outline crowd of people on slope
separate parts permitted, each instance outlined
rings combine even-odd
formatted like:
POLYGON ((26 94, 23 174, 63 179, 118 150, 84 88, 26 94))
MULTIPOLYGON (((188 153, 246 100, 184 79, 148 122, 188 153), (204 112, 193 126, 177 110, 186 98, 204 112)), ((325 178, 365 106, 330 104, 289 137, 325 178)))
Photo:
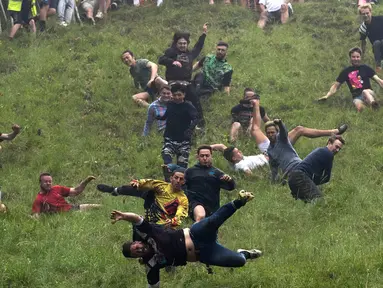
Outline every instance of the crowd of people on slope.
MULTIPOLYGON (((150 287, 160 287, 159 269, 183 265, 189 262, 199 261, 207 265, 211 272, 210 265, 229 267, 241 267, 249 260, 260 257, 263 253, 257 249, 231 251, 217 243, 217 232, 220 226, 240 208, 255 197, 250 192, 240 191, 236 200, 220 207, 220 189, 232 191, 237 187, 233 177, 213 166, 213 151, 220 151, 232 169, 250 175, 256 173, 258 168, 269 165, 272 182, 288 184, 292 197, 308 203, 317 201, 324 196, 318 186, 330 181, 334 157, 346 143, 342 136, 348 127, 345 123, 334 129, 322 130, 298 126, 289 131, 281 119, 272 119, 261 105, 260 95, 250 88, 245 88, 242 100, 231 109, 230 147, 220 143, 200 146, 196 150, 197 164, 189 168, 188 162, 191 149, 191 141, 196 129, 203 130, 205 126, 204 105, 215 92, 230 93, 233 69, 226 59, 229 47, 228 42, 218 41, 215 54, 209 54, 195 62, 202 51, 209 27, 204 23, 202 33, 193 48, 189 49, 190 33, 178 32, 174 34, 172 43, 156 61, 137 59, 131 50, 125 50, 120 57, 129 68, 135 87, 142 91, 132 96, 134 101, 147 109, 147 117, 142 135, 149 138, 152 125, 157 121, 157 132, 163 134, 162 158, 164 179, 134 179, 127 185, 117 187, 105 184, 96 185, 99 191, 116 196, 120 195, 138 197, 144 200, 145 217, 113 210, 111 217, 114 222, 124 220, 133 223, 133 240, 125 243, 122 251, 125 257, 138 258, 147 268, 147 280, 150 287), (309 138, 329 137, 324 146, 314 150, 302 160, 293 146, 301 136, 309 138), (258 154, 245 156, 235 145, 242 128, 255 140, 259 150, 258 154), (189 228, 178 230, 189 216, 195 223, 189 228), (164 65, 166 69, 164 78, 158 75, 158 65, 164 65)), ((370 78, 383 87, 383 83, 377 74, 381 71, 381 58, 382 29, 378 29, 383 16, 373 16, 370 3, 358 7, 364 21, 360 27, 362 48, 352 48, 349 52, 351 66, 343 70, 323 100, 334 94, 344 81, 348 84, 356 108, 359 112, 367 105, 375 109, 379 106, 371 87, 370 78), (376 62, 375 70, 361 63, 367 36, 371 42, 376 62)), ((97 204, 71 205, 64 198, 79 195, 95 177, 89 176, 74 188, 52 184, 52 175, 43 172, 39 177, 40 191, 32 205, 32 216, 37 218, 42 214, 72 211, 82 211, 101 206, 97 204)), ((14 139, 20 132, 19 125, 13 125, 11 134, 0 133, 0 141, 14 139)))

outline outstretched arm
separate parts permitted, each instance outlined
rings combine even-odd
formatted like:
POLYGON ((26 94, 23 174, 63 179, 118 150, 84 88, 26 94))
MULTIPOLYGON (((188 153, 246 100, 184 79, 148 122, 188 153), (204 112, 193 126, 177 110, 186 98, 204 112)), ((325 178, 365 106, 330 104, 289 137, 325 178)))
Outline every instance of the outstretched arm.
POLYGON ((88 176, 86 179, 81 182, 78 186, 74 188, 70 188, 69 195, 70 196, 76 196, 82 193, 86 187, 92 180, 97 179, 93 176, 88 176))
POLYGON ((335 82, 331 87, 328 93, 324 96, 318 99, 320 101, 327 100, 328 97, 332 96, 337 92, 341 85, 341 83, 337 82, 335 82))
POLYGON ((288 140, 288 132, 286 127, 282 121, 281 119, 274 119, 273 122, 278 126, 279 130, 279 139, 282 141, 287 142, 288 140))
POLYGON ((8 134, 2 133, 4 134, 0 134, 0 140, 6 140, 10 141, 14 139, 20 132, 20 128, 21 129, 19 125, 15 124, 12 127, 12 132, 8 134))
POLYGON ((192 51, 192 56, 193 60, 198 57, 198 56, 203 48, 207 33, 208 29, 207 24, 209 23, 205 23, 203 26, 203 33, 199 38, 197 42, 193 48, 192 51))
POLYGON ((227 147, 226 145, 222 144, 213 144, 209 146, 213 149, 211 150, 223 152, 227 147))
POLYGON ((137 225, 138 224, 142 223, 143 219, 140 215, 134 213, 126 212, 122 212, 117 210, 113 210, 110 217, 112 220, 112 224, 114 224, 118 221, 123 220, 130 222, 137 225))
POLYGON ((379 76, 375 74, 372 78, 379 86, 383 88, 383 81, 380 77, 379 79, 379 76))
POLYGON ((151 76, 149 82, 148 81, 147 86, 150 86, 152 82, 153 82, 157 75, 158 69, 158 68, 157 64, 154 63, 150 61, 148 62, 146 67, 151 68, 151 76))

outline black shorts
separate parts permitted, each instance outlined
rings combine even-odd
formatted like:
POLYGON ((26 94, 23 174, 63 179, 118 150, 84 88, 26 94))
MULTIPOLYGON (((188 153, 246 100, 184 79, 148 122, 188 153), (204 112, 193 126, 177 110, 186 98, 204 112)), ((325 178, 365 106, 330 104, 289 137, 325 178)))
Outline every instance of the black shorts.
POLYGON ((200 206, 204 207, 206 215, 206 217, 210 216, 212 213, 210 209, 208 208, 203 204, 199 201, 197 200, 189 199, 189 217, 194 221, 195 221, 194 216, 194 211, 195 207, 200 205, 200 206))
POLYGON ((302 171, 294 170, 289 175, 288 184, 292 195, 295 199, 299 199, 308 202, 318 198, 320 198, 324 195, 322 193, 313 181, 302 171))
POLYGON ((9 11, 9 14, 10 16, 13 20, 14 24, 18 24, 27 25, 33 19, 29 17, 30 8, 29 5, 23 5, 21 11, 17 12, 18 11, 9 11))
POLYGON ((41 0, 40 4, 40 8, 42 8, 44 6, 49 5, 49 8, 52 8, 57 10, 58 2, 58 0, 41 0))

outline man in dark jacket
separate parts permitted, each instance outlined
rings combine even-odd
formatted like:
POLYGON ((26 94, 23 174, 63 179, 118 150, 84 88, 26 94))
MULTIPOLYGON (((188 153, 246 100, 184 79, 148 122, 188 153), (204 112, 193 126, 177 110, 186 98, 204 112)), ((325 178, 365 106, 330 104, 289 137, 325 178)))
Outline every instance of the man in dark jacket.
POLYGON ((173 100, 168 103, 167 110, 163 116, 157 119, 162 120, 166 120, 166 126, 164 134, 164 143, 161 154, 165 165, 172 163, 172 156, 176 154, 177 160, 177 165, 187 168, 191 145, 191 138, 195 127, 197 123, 197 112, 194 106, 189 102, 185 100, 185 93, 186 87, 180 83, 175 83, 171 88, 173 96, 173 100))
POLYGON ((200 125, 204 126, 202 108, 199 99, 196 94, 195 88, 191 83, 193 67, 193 62, 198 56, 203 48, 206 35, 208 30, 206 22, 203 27, 203 32, 195 45, 191 51, 187 48, 190 42, 190 33, 182 32, 176 32, 173 37, 173 42, 172 44, 159 59, 159 64, 166 66, 165 76, 170 85, 175 81, 183 81, 187 82, 186 99, 191 102, 198 112, 198 117, 200 120, 200 125))
POLYGON ((189 201, 189 210, 191 219, 192 217, 197 223, 220 208, 220 189, 222 188, 229 191, 234 190, 236 183, 231 177, 220 170, 212 166, 212 148, 208 145, 204 145, 197 148, 197 158, 199 162, 194 166, 186 170, 185 174, 186 186, 187 187, 186 191, 189 201))

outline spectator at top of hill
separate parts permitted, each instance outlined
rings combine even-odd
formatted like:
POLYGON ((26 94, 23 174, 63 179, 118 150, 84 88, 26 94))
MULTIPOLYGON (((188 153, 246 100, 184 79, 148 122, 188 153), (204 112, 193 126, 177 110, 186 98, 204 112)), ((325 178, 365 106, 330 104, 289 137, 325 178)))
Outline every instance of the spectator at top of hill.
POLYGON ((35 0, 25 0, 19 1, 13 0, 9 0, 8 7, 8 11, 13 21, 13 25, 10 31, 9 35, 9 39, 12 41, 15 35, 22 25, 29 25, 32 32, 36 34, 36 27, 35 22, 33 18, 36 17, 37 13, 36 3, 35 0))
POLYGON ((76 3, 75 4, 75 0, 59 0, 58 3, 57 9, 58 19, 59 22, 57 23, 61 26, 66 27, 71 23, 75 7, 76 3))
POLYGON ((132 96, 133 100, 138 104, 146 107, 150 105, 148 102, 151 97, 152 102, 153 101, 157 92, 157 88, 168 83, 158 76, 157 72, 158 70, 158 65, 146 59, 135 59, 133 52, 129 50, 125 50, 122 54, 122 60, 126 65, 130 67, 129 71, 134 81, 135 88, 140 88, 145 91, 139 93, 132 96))
POLYGON ((46 27, 46 21, 48 16, 52 16, 56 14, 58 3, 59 0, 41 0, 40 9, 39 14, 40 12, 39 19, 40 30, 41 32, 45 31, 46 27))
POLYGON ((93 208, 97 208, 102 205, 96 204, 87 204, 71 205, 65 201, 64 197, 72 196, 76 196, 82 193, 86 187, 91 181, 95 179, 95 176, 89 176, 84 180, 75 188, 71 188, 63 186, 56 185, 52 187, 52 176, 48 173, 43 173, 39 175, 40 191, 36 197, 34 202, 32 206, 32 216, 38 218, 39 214, 44 213, 54 213, 71 211, 77 211, 75 210, 84 211, 93 208))
POLYGON ((202 27, 203 32, 194 46, 192 50, 189 50, 190 37, 190 33, 186 32, 176 32, 173 37, 173 41, 170 47, 165 51, 164 55, 160 56, 158 61, 160 65, 164 65, 166 69, 165 75, 166 79, 170 83, 176 81, 185 81, 188 83, 185 96, 187 101, 190 101, 197 110, 198 113, 199 125, 204 127, 203 112, 199 99, 196 94, 195 87, 191 83, 193 68, 193 62, 199 55, 203 48, 208 30, 207 22, 202 27))
POLYGON ((362 52, 360 48, 357 47, 350 49, 349 54, 351 65, 343 70, 339 75, 335 83, 331 87, 328 93, 324 96, 318 99, 318 101, 322 101, 326 100, 337 92, 340 87, 342 83, 347 82, 348 86, 353 98, 353 102, 358 112, 361 112, 366 105, 370 106, 374 109, 379 108, 379 104, 375 99, 375 94, 371 87, 370 78, 380 85, 379 86, 383 88, 383 80, 378 77, 373 69, 365 64, 361 64, 361 58, 362 52))
MULTIPOLYGON (((162 86, 160 89, 158 99, 151 103, 148 108, 147 115, 147 119, 144 128, 143 132, 143 136, 148 136, 152 125, 155 120, 159 118, 163 117, 167 109, 167 103, 172 100, 172 95, 171 88, 168 86, 162 86)), ((162 131, 165 129, 166 125, 166 120, 157 120, 157 129, 158 131, 162 131)))
POLYGON ((95 8, 98 4, 98 0, 85 0, 81 1, 81 8, 84 10, 86 19, 91 23, 89 24, 95 25, 94 12, 95 8))
MULTIPOLYGON (((0 131, 0 142, 4 141, 5 140, 10 141, 14 139, 20 132, 20 126, 16 124, 15 123, 12 127, 12 132, 7 134, 5 133, 1 133, 0 131)), ((0 145, 0 149, 1 151, 1 147, 0 145)))
POLYGON ((326 147, 318 148, 313 151, 297 165, 289 175, 288 182, 292 196, 296 199, 300 199, 306 202, 310 202, 324 196, 317 186, 324 184, 330 181, 334 157, 341 149, 345 143, 344 139, 339 135, 334 135, 328 139, 326 147))
POLYGON ((378 74, 382 69, 381 64, 383 52, 383 16, 372 16, 372 9, 371 4, 366 4, 359 7, 359 12, 362 17, 364 21, 360 26, 359 31, 360 35, 361 45, 363 55, 365 54, 366 44, 366 38, 368 37, 372 45, 375 60, 376 68, 375 70, 378 74))
MULTIPOLYGON (((244 96, 242 100, 240 100, 239 104, 233 107, 231 111, 232 118, 232 122, 230 134, 230 142, 234 142, 237 140, 240 129, 245 129, 250 134, 251 127, 252 123, 253 105, 251 101, 253 99, 260 99, 260 96, 254 92, 254 90, 250 88, 245 88, 244 92, 244 96)), ((260 105, 260 110, 262 121, 266 122, 270 120, 264 108, 260 105)))
POLYGON ((216 50, 216 55, 210 54, 206 56, 199 61, 193 66, 193 70, 195 71, 202 68, 202 73, 199 73, 195 78, 197 93, 200 97, 207 97, 211 96, 214 92, 223 89, 228 95, 230 92, 230 84, 232 79, 233 69, 231 65, 227 62, 226 58, 229 45, 225 42, 221 41, 217 43, 216 50))
POLYGON ((191 140, 194 129, 198 122, 196 109, 191 103, 185 100, 185 96, 186 86, 181 83, 176 83, 171 86, 171 90, 173 95, 172 101, 168 103, 166 112, 163 117, 159 117, 158 120, 166 120, 166 126, 164 134, 164 142, 161 154, 165 165, 172 163, 172 158, 174 154, 177 159, 177 165, 187 168, 191 145, 191 140))
POLYGON ((259 0, 259 6, 260 18, 258 22, 258 27, 262 29, 266 26, 266 23, 279 22, 283 24, 287 23, 288 19, 292 15, 293 11, 291 3, 287 3, 283 0, 259 0))
MULTIPOLYGON (((224 3, 227 4, 231 4, 231 1, 229 0, 224 0, 224 3)), ((209 4, 212 5, 214 5, 214 3, 215 5, 214 0, 209 0, 209 4)))
POLYGON ((103 19, 107 13, 107 11, 110 7, 111 3, 111 0, 99 0, 99 4, 98 11, 96 14, 95 18, 98 19, 103 19))

